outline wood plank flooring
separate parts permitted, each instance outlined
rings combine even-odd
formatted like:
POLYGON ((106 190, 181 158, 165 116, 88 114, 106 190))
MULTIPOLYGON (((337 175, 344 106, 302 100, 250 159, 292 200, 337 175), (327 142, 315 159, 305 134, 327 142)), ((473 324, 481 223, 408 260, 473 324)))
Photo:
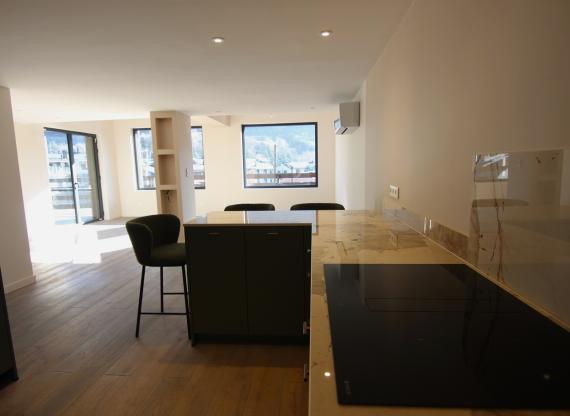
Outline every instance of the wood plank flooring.
MULTIPOLYGON (((105 253, 99 264, 34 264, 38 283, 7 295, 7 300, 20 376, 19 382, 0 384, 0 415, 303 415, 307 414, 308 386, 302 379, 303 364, 308 360, 308 348, 304 346, 200 344, 192 348, 187 337, 184 316, 142 316, 140 339, 134 337, 140 268, 131 249, 105 253)), ((143 308, 149 310, 159 310, 158 269, 149 269, 143 308)), ((177 269, 165 269, 166 290, 181 291, 181 272, 177 269)), ((166 296, 165 307, 171 310, 183 311, 182 297, 166 296)))

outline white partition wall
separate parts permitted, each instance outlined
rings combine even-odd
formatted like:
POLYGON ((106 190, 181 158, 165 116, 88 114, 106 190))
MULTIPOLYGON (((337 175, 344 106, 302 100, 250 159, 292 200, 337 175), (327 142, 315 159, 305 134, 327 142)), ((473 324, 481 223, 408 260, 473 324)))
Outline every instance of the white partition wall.
POLYGON ((2 179, 0 183, 1 206, 0 225, 0 264, 6 293, 34 282, 35 278, 32 269, 26 224, 15 137, 11 105, 10 91, 6 88, 0 86, 0 164, 2 179))

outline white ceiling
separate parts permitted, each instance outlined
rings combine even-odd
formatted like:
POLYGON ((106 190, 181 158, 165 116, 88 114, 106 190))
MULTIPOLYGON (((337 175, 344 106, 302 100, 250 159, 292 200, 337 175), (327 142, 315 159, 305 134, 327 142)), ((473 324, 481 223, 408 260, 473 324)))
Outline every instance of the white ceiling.
POLYGON ((410 0, 42 0, 0 0, 0 84, 11 88, 15 119, 21 122, 68 121, 147 117, 149 111, 174 109, 195 114, 240 114, 333 109, 335 104, 353 97, 410 5, 410 0), (226 41, 222 46, 214 46, 209 39, 217 35, 225 37, 226 41), (331 29, 335 32, 330 39, 322 39, 318 33, 324 29, 331 29))

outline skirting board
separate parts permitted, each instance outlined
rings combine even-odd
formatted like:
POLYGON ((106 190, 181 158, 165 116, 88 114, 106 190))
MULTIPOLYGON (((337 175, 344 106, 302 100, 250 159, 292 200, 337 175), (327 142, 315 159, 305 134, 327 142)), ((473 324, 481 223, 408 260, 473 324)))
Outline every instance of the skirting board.
POLYGON ((36 275, 32 275, 27 277, 22 278, 10 283, 4 282, 5 284, 5 293, 9 293, 21 288, 25 286, 27 286, 36 282, 36 275))

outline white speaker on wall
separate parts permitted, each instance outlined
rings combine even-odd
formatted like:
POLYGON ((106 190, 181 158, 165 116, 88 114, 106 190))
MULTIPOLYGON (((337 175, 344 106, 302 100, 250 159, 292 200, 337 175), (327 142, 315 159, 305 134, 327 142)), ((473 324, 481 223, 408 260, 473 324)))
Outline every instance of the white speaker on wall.
POLYGON ((335 120, 335 134, 339 135, 350 134, 359 127, 360 123, 360 102, 347 102, 339 104, 339 113, 340 117, 335 120))

